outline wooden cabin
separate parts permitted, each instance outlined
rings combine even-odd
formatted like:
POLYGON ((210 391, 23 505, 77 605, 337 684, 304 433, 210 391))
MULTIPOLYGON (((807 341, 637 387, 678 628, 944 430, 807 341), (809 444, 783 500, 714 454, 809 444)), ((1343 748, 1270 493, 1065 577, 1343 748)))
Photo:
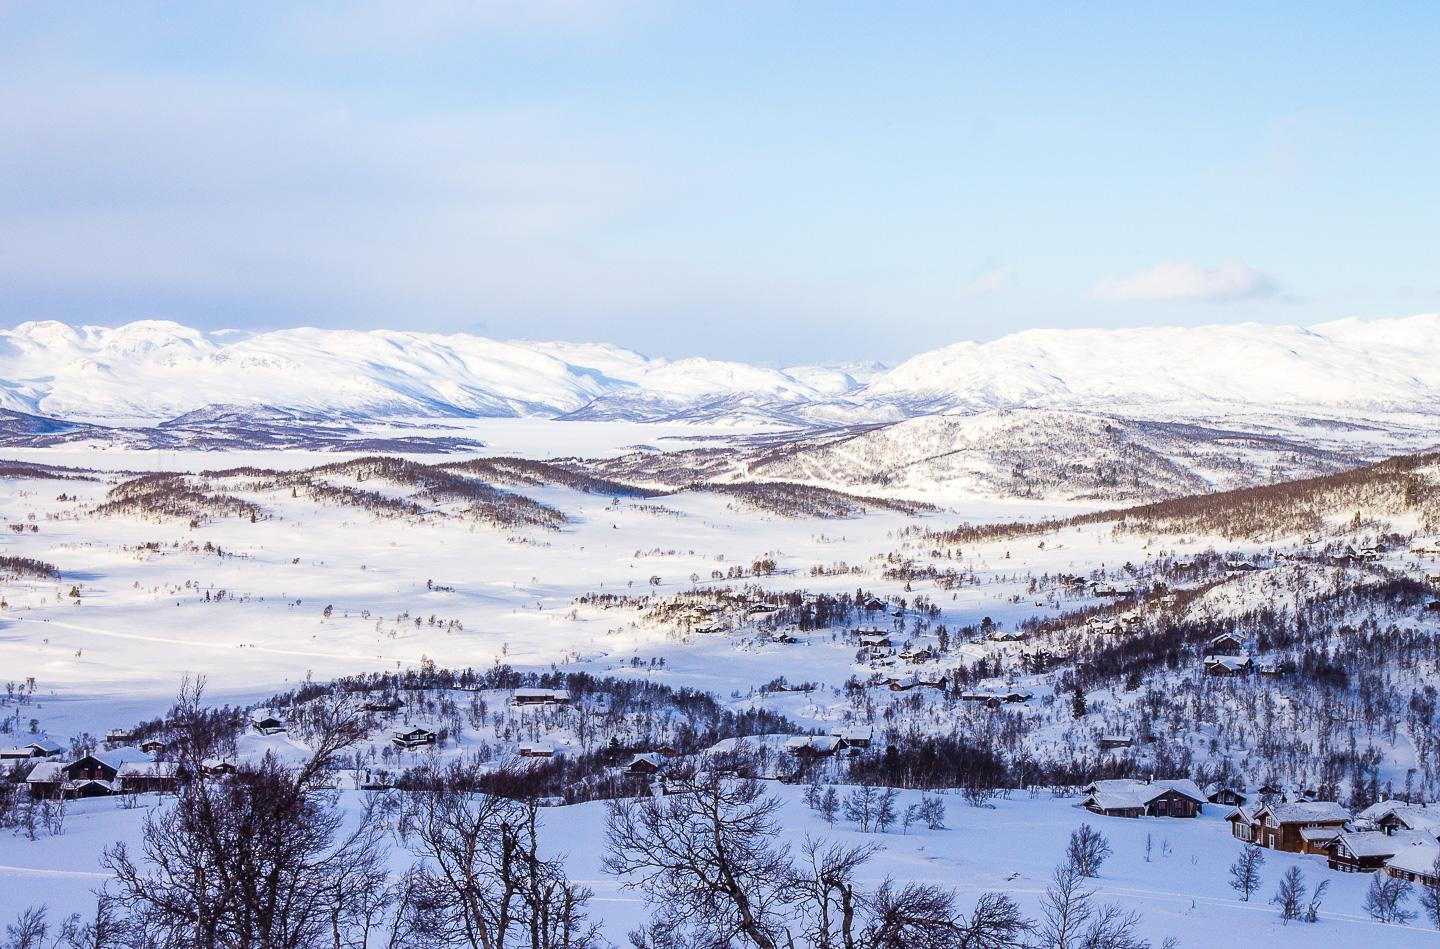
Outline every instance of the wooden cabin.
POLYGON ((1243 676, 1248 673, 1251 663, 1250 657, 1245 655, 1207 655, 1203 661, 1204 670, 1207 675, 1218 677, 1234 677, 1243 676))
POLYGON ((78 797, 92 797, 113 793, 117 770, 116 766, 88 754, 68 764, 51 760, 41 761, 32 768, 26 780, 31 798, 78 797))
POLYGON ((1339 834, 1327 847, 1328 855, 1327 863, 1330 869, 1342 872, 1373 872, 1381 869, 1403 848, 1414 846, 1416 842, 1402 836, 1392 836, 1379 831, 1359 831, 1339 834))
POLYGON ((145 793, 149 792, 174 793, 179 789, 180 782, 177 766, 172 762, 127 762, 120 765, 117 771, 117 788, 124 793, 145 793))
POLYGON ((1207 644, 1208 650, 1213 654, 1230 654, 1237 653, 1243 649, 1245 645, 1244 639, 1235 634, 1227 632, 1218 635, 1210 639, 1207 644))
POLYGON ((375 713, 394 713, 404 707, 404 702, 397 697, 391 697, 368 699, 363 706, 365 711, 375 713))
POLYGON ((623 769, 626 775, 649 776, 656 774, 664 764, 664 759, 658 754, 650 752, 635 755, 623 769))
POLYGON ((1129 779, 1112 779, 1093 782, 1086 790, 1087 796, 1081 804, 1088 810, 1104 816, 1135 818, 1143 817, 1194 818, 1202 812, 1205 801, 1196 783, 1187 779, 1176 779, 1144 781, 1129 779))
POLYGON ((837 728, 832 730, 832 736, 840 738, 848 748, 863 749, 868 749, 873 741, 873 728, 869 726, 859 726, 837 728))
POLYGON ((41 761, 32 768, 25 779, 30 796, 37 799, 58 797, 65 778, 63 763, 58 761, 41 761))
POLYGON ((433 745, 437 742, 437 733, 422 727, 416 726, 411 728, 395 731, 392 736, 392 743, 403 749, 411 749, 433 745))
POLYGON ((1414 846, 1401 849, 1385 863, 1385 871, 1394 877, 1425 887, 1440 888, 1440 873, 1436 869, 1436 862, 1440 857, 1440 846, 1414 846))
POLYGON ((1221 783, 1213 783, 1205 788, 1206 797, 1208 802, 1227 807, 1236 807, 1243 806, 1248 799, 1241 789, 1221 783))
POLYGON ((844 739, 836 735, 821 736, 813 735, 791 736, 786 743, 786 750, 800 757, 829 757, 845 749, 848 745, 844 739))
POLYGON ((569 692, 565 690, 534 688, 519 688, 514 691, 513 699, 515 706, 556 705, 567 705, 570 701, 569 692))
POLYGON ((282 719, 267 710, 258 710, 251 715, 251 723, 253 728, 262 735, 270 735, 288 732, 288 724, 282 719))
POLYGON ((1344 831, 1351 814, 1336 802, 1307 802, 1265 803, 1253 811, 1239 806, 1226 818, 1231 823, 1232 837, 1268 848, 1297 853, 1328 855, 1328 845, 1344 831))

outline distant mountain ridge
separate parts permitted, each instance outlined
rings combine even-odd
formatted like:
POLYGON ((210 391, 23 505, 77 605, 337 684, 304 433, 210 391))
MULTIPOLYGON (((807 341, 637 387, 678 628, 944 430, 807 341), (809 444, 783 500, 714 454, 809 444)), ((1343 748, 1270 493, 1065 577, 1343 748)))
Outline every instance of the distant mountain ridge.
POLYGON ((351 420, 409 417, 538 417, 743 423, 801 426, 896 421, 925 415, 1025 408, 1062 408, 1149 417, 1209 418, 1242 412, 1299 417, 1377 413, 1440 414, 1440 313, 1402 319, 1334 322, 1310 327, 1256 325, 1108 330, 1029 330, 986 343, 962 342, 913 357, 890 369, 874 364, 775 369, 701 358, 658 360, 609 344, 499 341, 463 334, 295 329, 250 334, 228 331, 209 333, 166 321, 140 321, 112 328, 32 321, 0 332, 0 409, 71 421, 166 420, 222 405, 230 412, 282 410, 351 420))

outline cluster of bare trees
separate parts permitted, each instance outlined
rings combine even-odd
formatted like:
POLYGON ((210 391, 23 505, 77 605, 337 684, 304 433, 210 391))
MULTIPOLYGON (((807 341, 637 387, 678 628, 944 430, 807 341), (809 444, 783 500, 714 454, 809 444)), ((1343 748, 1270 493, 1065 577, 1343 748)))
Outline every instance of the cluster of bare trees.
POLYGON ((58 569, 51 563, 28 557, 7 555, 0 557, 0 579, 7 580, 22 577, 59 580, 60 576, 58 569))
POLYGON ((419 859, 398 884, 399 915, 406 939, 423 946, 475 946, 493 949, 509 946, 539 949, 580 949, 600 945, 596 925, 585 917, 591 891, 568 880, 562 859, 541 856, 539 844, 539 804, 533 799, 519 801, 476 791, 473 772, 459 767, 430 772, 397 802, 399 837, 419 859))
MULTIPOLYGON (((374 479, 414 489, 414 498, 432 502, 457 502, 465 505, 464 514, 500 527, 537 527, 556 528, 566 521, 564 514, 555 508, 521 494, 501 489, 470 475, 472 471, 424 464, 388 456, 370 456, 286 474, 276 479, 277 485, 305 489, 311 496, 367 506, 377 503, 374 498, 394 499, 327 480, 333 476, 351 477, 361 482, 374 479)), ((404 502, 419 514, 421 509, 412 502, 404 502)))
POLYGON ((587 493, 623 497, 651 498, 671 493, 589 475, 554 463, 513 457, 493 457, 439 465, 435 467, 501 484, 533 486, 556 485, 587 493))
POLYGON ((1024 946, 1057 949, 1148 949, 1149 944, 1135 935, 1139 917, 1113 905, 1096 905, 1094 889, 1084 882, 1096 873, 1109 848, 1102 835, 1089 829, 1074 839, 1043 900, 1041 919, 1031 921, 1005 893, 985 893, 965 912, 955 892, 931 883, 898 883, 888 878, 869 890, 862 883, 862 873, 879 849, 870 845, 843 845, 807 837, 796 849, 780 840, 779 801, 757 781, 731 777, 721 761, 708 770, 690 772, 667 783, 665 795, 610 803, 604 867, 626 887, 640 891, 655 912, 648 926, 630 934, 635 949, 750 947, 754 949, 903 949, 1019 949, 1024 946))
POLYGON ((927 542, 936 546, 954 546, 1049 534, 1082 525, 1114 524, 1116 530, 1144 533, 1219 535, 1231 540, 1272 538, 1326 530, 1326 517, 1364 509, 1387 515, 1414 514, 1426 532, 1440 527, 1440 488, 1420 470, 1436 463, 1440 454, 1418 454, 1393 458, 1379 463, 1312 478, 1211 493, 1196 492, 1185 496, 1131 507, 1088 513, 1067 518, 977 525, 963 524, 945 531, 914 529, 927 542))
MULTIPOLYGON (((453 946, 474 949, 587 949, 600 944, 584 912, 590 892, 567 881, 562 861, 539 853, 537 805, 477 791, 475 773, 463 768, 430 773, 405 795, 370 797, 357 813, 343 810, 326 777, 338 755, 369 733, 368 717, 341 694, 317 699, 311 758, 297 767, 286 767, 270 755, 225 777, 206 776, 198 767, 172 805, 150 811, 135 850, 118 843, 104 853, 103 864, 113 877, 100 894, 94 919, 85 925, 71 918, 52 928, 39 908, 15 922, 12 945, 45 949, 55 946, 119 949, 144 945, 158 949, 368 949, 442 949, 453 946), (396 874, 392 838, 414 859, 409 869, 396 874)), ((202 683, 187 683, 172 715, 171 728, 183 760, 200 762, 216 748, 215 718, 201 713, 202 683)))
POLYGON ((252 503, 217 489, 205 479, 174 473, 156 473, 143 475, 123 482, 107 492, 106 500, 96 507, 95 514, 103 516, 157 516, 182 518, 196 524, 215 516, 234 516, 255 520, 264 514, 252 503))

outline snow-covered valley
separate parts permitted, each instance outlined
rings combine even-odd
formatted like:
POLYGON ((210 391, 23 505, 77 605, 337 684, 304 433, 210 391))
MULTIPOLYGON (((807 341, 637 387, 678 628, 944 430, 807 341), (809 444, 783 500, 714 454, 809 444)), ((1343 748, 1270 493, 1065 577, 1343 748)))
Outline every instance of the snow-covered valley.
MULTIPOLYGON (((542 808, 546 847, 570 852, 569 875, 595 891, 588 911, 615 945, 646 916, 647 903, 598 866, 606 818, 599 798, 648 786, 625 773, 639 755, 660 755, 661 777, 738 747, 786 808, 784 839, 799 847, 798 831, 881 846, 864 878, 939 881, 965 906, 985 892, 1008 892, 1033 919, 1068 834, 1086 821, 1108 835, 1116 852, 1093 886, 1143 915, 1137 933, 1187 944, 1290 945, 1429 939, 1419 927, 1376 926, 1360 905, 1369 876, 1334 873, 1323 855, 1273 854, 1264 896, 1283 867, 1301 866, 1310 884, 1331 880, 1318 929, 1281 919, 1263 899, 1242 903, 1224 880, 1241 843, 1230 837, 1229 806, 1208 801, 1199 821, 1088 813, 1082 786, 1098 777, 1173 777, 1237 787, 1253 798, 1341 800, 1352 815, 1380 799, 1440 800, 1434 745, 1440 711, 1427 703, 1440 657, 1440 615, 1430 609, 1440 568, 1434 455, 1357 471, 1320 452, 1337 473, 1310 483, 1209 494, 1107 513, 1114 501, 1049 490, 924 492, 923 478, 889 477, 889 491, 838 493, 821 483, 876 483, 868 464, 902 452, 891 442, 855 451, 856 437, 817 437, 806 452, 775 450, 769 435, 720 438, 694 427, 519 420, 493 423, 482 439, 507 450, 383 457, 328 451, 168 452, 29 447, 5 466, 0 511, 7 524, 0 657, 8 686, 0 744, 53 743, 58 760, 93 753, 115 766, 181 761, 169 709, 182 680, 204 675, 207 704, 295 719, 290 732, 265 736, 244 725, 222 754, 238 764, 273 759, 297 768, 314 749, 306 696, 336 680, 404 699, 331 763, 345 814, 358 813, 366 781, 389 787, 414 769, 460 765, 528 776, 558 806, 542 808), (893 783, 908 796, 943 791, 948 830, 865 833, 842 819, 832 827, 804 806, 799 787, 893 783), (873 752, 799 754, 792 741, 864 731, 873 752), (704 465, 735 472, 685 485, 632 475, 704 465), (524 709, 518 693, 557 686, 578 704, 524 709), (418 728, 434 742, 400 748, 392 735, 418 728), (1221 651, 1250 665, 1238 676, 1211 661, 1221 651), (684 689, 716 703, 698 719, 684 689)), ((106 844, 136 837, 140 818, 172 797, 124 794, 71 802, 56 831, 0 830, 1 918, 43 901, 56 912, 85 912, 106 844)))

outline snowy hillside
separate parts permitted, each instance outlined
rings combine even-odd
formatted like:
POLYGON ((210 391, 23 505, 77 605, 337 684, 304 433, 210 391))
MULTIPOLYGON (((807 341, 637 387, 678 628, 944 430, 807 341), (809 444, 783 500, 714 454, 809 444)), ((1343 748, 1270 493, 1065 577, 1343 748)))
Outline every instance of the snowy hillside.
POLYGON ((1396 320, 1339 322, 1310 327, 1244 325, 1223 327, 1028 331, 987 343, 963 342, 914 357, 889 371, 870 363, 776 369, 698 358, 666 361, 607 344, 501 342, 464 334, 293 329, 262 333, 205 332, 168 322, 144 321, 111 328, 34 321, 0 333, 0 408, 66 420, 166 419, 214 404, 279 407, 354 417, 439 416, 708 421, 801 425, 891 421, 932 413, 1026 407, 1061 407, 1129 416, 1206 418, 1243 410, 1309 416, 1440 413, 1440 314, 1396 320))
POLYGON ((708 445, 663 453, 640 451, 609 458, 571 462, 580 470, 654 487, 673 488, 699 483, 774 481, 813 485, 838 490, 943 503, 977 497, 1094 501, 1152 500, 1330 473, 1394 453, 1404 446, 1429 447, 1435 433, 1396 427, 1385 432, 1297 425, 1282 433, 1257 424, 1210 424, 1129 419, 1105 415, 1044 409, 1005 409, 985 412, 930 415, 893 423, 736 438, 724 446, 708 445))

